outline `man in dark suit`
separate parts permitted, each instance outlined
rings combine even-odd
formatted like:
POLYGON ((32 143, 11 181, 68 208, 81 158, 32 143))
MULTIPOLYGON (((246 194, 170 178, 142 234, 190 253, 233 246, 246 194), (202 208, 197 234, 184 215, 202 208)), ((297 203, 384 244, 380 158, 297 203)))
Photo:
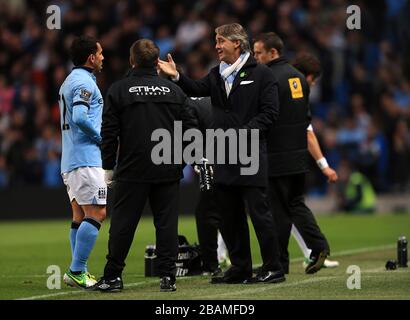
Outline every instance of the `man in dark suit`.
MULTIPOLYGON (((269 208, 266 188, 268 183, 267 174, 268 166, 266 152, 266 134, 278 115, 278 92, 276 80, 271 70, 265 66, 258 65, 250 53, 250 47, 247 35, 241 25, 236 23, 216 27, 216 48, 220 62, 219 66, 215 67, 202 79, 195 81, 178 72, 171 56, 168 54, 168 61, 160 61, 158 65, 161 72, 170 77, 182 88, 187 95, 195 97, 211 96, 212 106, 213 129, 232 130, 238 133, 241 129, 247 131, 247 139, 257 143, 258 157, 251 157, 256 162, 257 170, 249 175, 244 175, 245 166, 238 164, 225 164, 216 162, 214 168, 214 176, 216 200, 222 216, 221 230, 229 252, 232 265, 221 277, 213 277, 212 283, 244 283, 264 282, 273 283, 285 281, 285 277, 279 262, 277 237, 273 218, 269 208), (252 278, 252 265, 249 232, 246 211, 250 216, 259 242, 263 264, 256 277, 252 278), (259 134, 259 139, 248 139, 252 129, 259 134)), ((225 147, 225 161, 230 154, 225 147)))

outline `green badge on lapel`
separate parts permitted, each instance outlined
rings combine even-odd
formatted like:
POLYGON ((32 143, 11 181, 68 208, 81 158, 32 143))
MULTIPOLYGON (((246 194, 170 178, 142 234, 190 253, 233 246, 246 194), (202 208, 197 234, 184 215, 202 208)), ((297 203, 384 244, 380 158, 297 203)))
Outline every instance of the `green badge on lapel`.
POLYGON ((240 78, 242 78, 246 76, 246 73, 245 72, 241 72, 240 74, 240 78))

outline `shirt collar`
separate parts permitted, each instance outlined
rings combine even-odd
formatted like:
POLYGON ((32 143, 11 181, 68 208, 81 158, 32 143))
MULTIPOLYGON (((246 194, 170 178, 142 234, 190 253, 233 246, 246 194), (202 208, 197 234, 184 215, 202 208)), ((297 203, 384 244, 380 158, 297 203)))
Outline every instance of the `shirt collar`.
POLYGON ((132 75, 133 76, 138 76, 147 75, 158 76, 158 74, 156 68, 152 67, 153 68, 143 68, 135 67, 130 70, 127 75, 128 76, 132 75))
POLYGON ((83 70, 87 72, 95 81, 96 79, 96 78, 94 74, 93 73, 94 69, 89 67, 83 66, 76 66, 75 68, 74 66, 72 70, 83 70))
POLYGON ((92 73, 94 69, 89 67, 83 66, 77 66, 72 68, 74 69, 72 70, 78 69, 82 69, 88 71, 90 73, 92 73))
POLYGON ((271 67, 270 66, 279 64, 288 63, 288 60, 284 57, 280 57, 278 58, 273 60, 267 63, 267 66, 271 67))

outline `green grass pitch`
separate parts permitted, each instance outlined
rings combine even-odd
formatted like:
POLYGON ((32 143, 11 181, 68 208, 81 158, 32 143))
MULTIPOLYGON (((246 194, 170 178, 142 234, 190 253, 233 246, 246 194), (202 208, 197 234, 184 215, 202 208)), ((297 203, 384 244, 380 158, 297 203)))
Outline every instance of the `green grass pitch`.
MULTIPOLYGON (((341 262, 337 269, 324 269, 314 275, 305 275, 301 263, 302 255, 293 239, 290 244, 291 269, 286 282, 279 284, 247 285, 211 285, 207 277, 178 278, 177 283, 178 290, 173 293, 160 293, 158 279, 144 277, 144 251, 146 245, 154 243, 154 229, 151 217, 144 217, 138 227, 123 276, 125 287, 122 293, 111 294, 96 292, 88 292, 68 287, 61 281, 61 290, 48 290, 47 285, 47 267, 51 265, 60 266, 62 275, 70 263, 70 250, 68 236, 70 221, 38 221, 0 222, 0 299, 186 299, 343 299, 410 299, 410 270, 404 267, 391 272, 384 269, 385 262, 389 259, 396 259, 396 241, 401 234, 410 237, 410 215, 392 215, 360 216, 335 215, 318 217, 318 221, 331 246, 332 258, 341 262), (349 290, 346 285, 349 275, 346 268, 351 265, 358 265, 361 271, 361 289, 349 290)), ((89 271, 99 277, 103 270, 107 248, 109 221, 103 224, 95 247, 89 260, 89 271)), ((179 233, 185 235, 191 243, 197 241, 194 217, 180 217, 179 233)), ((252 251, 254 264, 260 264, 259 248, 252 231, 252 251)))

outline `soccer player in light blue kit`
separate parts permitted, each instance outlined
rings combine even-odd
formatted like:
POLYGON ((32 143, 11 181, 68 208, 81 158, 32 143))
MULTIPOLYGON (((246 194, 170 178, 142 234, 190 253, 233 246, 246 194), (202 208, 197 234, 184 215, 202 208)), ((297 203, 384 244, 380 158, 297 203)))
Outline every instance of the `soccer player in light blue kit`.
POLYGON ((96 78, 93 73, 101 71, 103 58, 101 44, 91 37, 81 36, 73 41, 71 48, 71 58, 75 66, 62 85, 59 92, 59 100, 62 136, 62 149, 61 172, 71 202, 73 217, 70 233, 70 239, 72 255, 72 261, 69 269, 63 278, 66 285, 89 289, 96 283, 95 279, 87 270, 87 261, 97 238, 101 224, 106 215, 106 201, 107 187, 104 181, 104 173, 102 166, 100 147, 101 139, 100 132, 102 119, 103 99, 100 91, 96 83, 96 78))

